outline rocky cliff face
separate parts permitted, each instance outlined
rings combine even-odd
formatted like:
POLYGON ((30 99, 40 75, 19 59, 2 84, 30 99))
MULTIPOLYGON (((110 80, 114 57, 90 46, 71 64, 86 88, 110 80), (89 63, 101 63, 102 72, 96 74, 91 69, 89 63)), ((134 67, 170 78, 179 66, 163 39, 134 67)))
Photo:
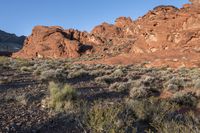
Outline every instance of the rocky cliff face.
POLYGON ((32 35, 27 38, 25 42, 24 47, 21 51, 14 55, 14 57, 24 57, 33 58, 37 57, 52 58, 59 58, 78 57, 84 54, 96 54, 106 58, 107 59, 100 60, 99 63, 116 64, 122 63, 123 64, 149 62, 149 66, 171 65, 178 66, 197 66, 200 60, 199 58, 200 52, 200 9, 199 11, 200 4, 200 0, 191 0, 191 4, 187 4, 179 9, 173 6, 159 6, 150 11, 145 15, 134 21, 130 18, 124 17, 117 18, 114 24, 103 23, 100 25, 95 27, 90 33, 77 31, 72 29, 65 30, 60 27, 50 27, 38 26, 33 29, 32 35), (110 56, 116 56, 111 58, 110 56))
POLYGON ((11 52, 9 53, 15 52, 19 50, 23 47, 24 39, 25 41, 25 36, 18 37, 14 34, 7 33, 3 31, 0 30, 0 52, 4 53, 7 52, 11 52))

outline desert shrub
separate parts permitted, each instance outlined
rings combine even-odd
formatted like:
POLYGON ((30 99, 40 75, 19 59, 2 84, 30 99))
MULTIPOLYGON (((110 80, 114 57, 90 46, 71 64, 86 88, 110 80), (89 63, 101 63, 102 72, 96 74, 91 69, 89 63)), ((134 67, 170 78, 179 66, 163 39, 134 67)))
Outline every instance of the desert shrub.
POLYGON ((95 78, 95 80, 97 83, 101 83, 110 84, 115 81, 115 78, 114 78, 109 75, 103 75, 105 76, 95 78))
POLYGON ((109 90, 113 91, 117 91, 121 92, 124 91, 122 92, 127 91, 130 89, 130 88, 132 84, 131 82, 116 82, 114 83, 109 86, 109 90))
POLYGON ((196 79, 198 80, 195 80, 194 85, 195 90, 196 89, 200 89, 200 79, 196 79))
POLYGON ((81 70, 71 72, 70 74, 69 72, 68 78, 82 78, 89 75, 89 74, 90 73, 83 69, 79 69, 81 70))
MULTIPOLYGON (((103 73, 103 75, 110 75, 114 72, 113 71, 112 69, 107 69, 103 68, 101 69, 103 73)), ((100 76, 100 75, 99 74, 99 76, 100 76)))
POLYGON ((10 59, 8 57, 0 56, 0 65, 4 65, 10 61, 10 59))
POLYGON ((94 70, 89 73, 89 75, 96 77, 99 76, 103 76, 105 74, 104 70, 100 69, 98 70, 94 70))
POLYGON ((177 92, 179 89, 179 87, 175 84, 168 84, 167 88, 165 89, 168 91, 173 92, 177 92))
POLYGON ((41 74, 41 70, 37 68, 33 71, 33 75, 39 76, 41 74))
POLYGON ((167 88, 167 89, 172 91, 173 88, 174 89, 175 89, 177 90, 173 90, 174 91, 177 91, 179 90, 184 88, 186 85, 186 83, 183 78, 178 78, 174 77, 172 78, 164 84, 164 87, 167 88), (177 89, 177 88, 178 86, 178 90, 177 89))
POLYGON ((157 93, 159 93, 163 87, 162 80, 159 78, 151 76, 146 76, 142 77, 139 81, 140 82, 140 86, 136 86, 138 87, 142 86, 143 88, 149 92, 149 94, 153 95, 157 95, 157 93))
POLYGON ((170 101, 175 103, 181 105, 187 106, 194 107, 197 105, 197 99, 193 93, 178 92, 176 93, 175 93, 171 99, 170 100, 170 101))
POLYGON ((2 77, 0 77, 0 85, 3 84, 5 84, 11 82, 11 78, 10 78, 6 76, 2 77))
POLYGON ((73 100, 75 100, 76 96, 76 90, 69 85, 67 84, 59 84, 52 82, 50 82, 48 87, 50 92, 50 94, 49 98, 46 99, 48 107, 54 109, 55 109, 55 111, 61 112, 67 110, 69 110, 73 105, 73 100))
POLYGON ((136 99, 140 98, 144 98, 148 96, 148 91, 144 88, 146 87, 141 86, 139 87, 134 87, 130 90, 129 94, 130 98, 136 99))
POLYGON ((103 132, 113 133, 118 132, 126 132, 128 129, 130 133, 134 131, 134 129, 132 126, 132 122, 133 124, 135 117, 134 119, 133 113, 122 104, 116 104, 118 103, 113 104, 105 103, 104 104, 97 102, 96 102, 91 106, 93 107, 87 107, 83 113, 81 113, 81 117, 82 125, 84 125, 84 127, 86 127, 88 132, 102 133, 103 132))
POLYGON ((20 67, 19 68, 23 66, 30 67, 28 66, 33 66, 34 64, 34 62, 24 59, 18 58, 16 60, 15 59, 16 67, 20 67))
POLYGON ((124 73, 121 69, 117 69, 110 75, 113 76, 115 78, 121 77, 125 74, 124 73))
POLYGON ((150 122, 154 121, 158 121, 168 115, 167 114, 167 113, 172 112, 179 108, 180 107, 176 105, 166 101, 151 97, 152 98, 136 100, 129 99, 128 98, 126 102, 129 107, 134 111, 139 121, 140 120, 146 120, 150 122))
POLYGON ((200 132, 200 124, 195 115, 194 112, 191 111, 183 115, 184 120, 182 121, 172 120, 170 121, 166 119, 162 119, 161 121, 153 121, 152 125, 154 126, 157 131, 157 132, 168 133, 178 132, 181 133, 196 133, 200 132))
POLYGON ((159 124, 154 126, 156 128, 157 132, 162 133, 199 133, 200 131, 200 127, 196 126, 198 125, 193 125, 192 123, 188 124, 187 123, 185 124, 181 124, 174 121, 166 121, 164 122, 163 122, 159 124))
POLYGON ((54 70, 52 69, 51 69, 43 71, 37 69, 32 73, 35 75, 39 76, 41 80, 46 81, 52 81, 50 80, 55 81, 53 80, 59 81, 64 80, 67 76, 67 72, 66 72, 62 69, 59 68, 54 70))
POLYGON ((51 62, 47 60, 43 61, 45 62, 40 62, 40 63, 36 65, 38 66, 34 66, 37 68, 35 68, 38 72, 42 73, 40 72, 46 71, 51 69, 55 69, 54 70, 58 68, 58 66, 54 65, 52 61, 51 62))
POLYGON ((32 71, 32 67, 22 66, 20 69, 21 72, 31 72, 32 71))
POLYGON ((55 70, 49 69, 51 70, 43 71, 41 72, 40 79, 43 80, 54 80, 56 76, 56 74, 55 70))
POLYGON ((90 111, 90 113, 88 113, 88 126, 92 132, 98 132, 96 133, 100 132, 99 133, 107 131, 108 132, 113 131, 117 129, 117 125, 113 124, 117 121, 117 116, 119 112, 119 109, 118 108, 106 107, 107 108, 103 107, 98 107, 96 104, 90 111))
POLYGON ((155 98, 151 98, 147 99, 143 99, 137 100, 127 99, 126 103, 134 112, 136 116, 136 122, 141 120, 152 126, 146 131, 159 132, 165 133, 178 132, 182 132, 180 133, 189 132, 198 132, 200 128, 200 122, 193 112, 189 112, 184 114, 178 113, 178 112, 182 107, 178 105, 167 100, 162 100, 155 98))

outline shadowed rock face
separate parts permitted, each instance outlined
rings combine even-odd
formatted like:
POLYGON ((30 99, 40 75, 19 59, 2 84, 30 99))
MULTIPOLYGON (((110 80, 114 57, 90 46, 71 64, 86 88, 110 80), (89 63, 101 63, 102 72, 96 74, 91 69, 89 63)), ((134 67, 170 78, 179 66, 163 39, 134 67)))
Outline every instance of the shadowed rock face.
POLYGON ((3 53, 11 53, 15 52, 19 50, 23 47, 24 39, 25 41, 25 36, 18 37, 14 34, 7 33, 3 31, 0 30, 0 51, 2 54, 3 56, 3 53))
POLYGON ((130 64, 135 63, 150 62, 150 66, 172 65, 177 66, 196 66, 200 61, 197 57, 200 55, 200 17, 198 8, 199 7, 200 0, 191 0, 192 4, 186 4, 184 7, 179 9, 173 6, 159 6, 150 11, 145 15, 134 21, 130 18, 124 17, 117 18, 114 24, 102 23, 101 25, 97 26, 89 33, 71 29, 65 30, 60 27, 54 27, 36 26, 33 30, 32 34, 26 39, 23 49, 12 57, 20 57, 33 58, 37 57, 48 58, 59 58, 78 57, 85 54, 92 55, 90 54, 100 55, 106 59, 94 62, 112 64, 130 64), (111 55, 116 57, 110 58, 111 55))

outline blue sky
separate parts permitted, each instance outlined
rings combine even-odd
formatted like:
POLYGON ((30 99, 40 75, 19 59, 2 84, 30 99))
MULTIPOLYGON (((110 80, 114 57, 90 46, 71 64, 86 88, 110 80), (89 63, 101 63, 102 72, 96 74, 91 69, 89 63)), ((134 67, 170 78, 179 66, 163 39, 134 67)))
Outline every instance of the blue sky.
POLYGON ((152 9, 156 6, 161 5, 173 5, 179 7, 181 7, 184 3, 188 3, 188 0, 0 0, 0 29, 10 33, 14 33, 18 35, 27 35, 31 34, 32 28, 37 25, 45 25, 49 26, 53 25, 57 25, 61 26, 65 28, 73 28, 81 30, 90 31, 93 27, 102 23, 103 22, 114 23, 114 20, 120 16, 130 16, 133 20, 140 16, 143 16, 147 11, 152 9))

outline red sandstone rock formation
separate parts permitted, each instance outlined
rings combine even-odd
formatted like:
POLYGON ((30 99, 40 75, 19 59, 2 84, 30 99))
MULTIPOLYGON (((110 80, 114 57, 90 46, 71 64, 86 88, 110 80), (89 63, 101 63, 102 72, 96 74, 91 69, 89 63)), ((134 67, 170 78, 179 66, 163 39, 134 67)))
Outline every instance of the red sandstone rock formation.
POLYGON ((102 55, 107 58, 96 62, 98 63, 117 64, 127 64, 148 62, 148 66, 157 66, 168 65, 177 67, 180 66, 198 66, 200 63, 199 55, 200 57, 200 15, 199 11, 200 4, 200 0, 191 0, 192 4, 184 5, 181 9, 171 6, 159 6, 150 11, 145 15, 134 21, 129 18, 123 17, 116 19, 115 24, 102 23, 101 25, 95 27, 90 33, 77 31, 72 29, 68 30, 64 30, 59 27, 45 27, 39 26, 34 28, 32 35, 27 38, 24 48, 18 53, 15 54, 14 57, 24 57, 33 58, 37 57, 52 58, 59 58, 78 57, 84 54, 93 54, 102 55), (116 56, 111 58, 109 57, 115 55, 116 56))
POLYGON ((80 32, 75 30, 68 30, 66 31, 60 27, 52 26, 53 27, 40 26, 36 26, 33 30, 31 35, 26 39, 23 49, 19 52, 14 54, 13 56, 15 57, 30 58, 66 58, 71 57, 73 58, 81 56, 81 54, 83 54, 92 49, 91 45, 84 44, 85 40, 89 39, 87 33, 80 32))

